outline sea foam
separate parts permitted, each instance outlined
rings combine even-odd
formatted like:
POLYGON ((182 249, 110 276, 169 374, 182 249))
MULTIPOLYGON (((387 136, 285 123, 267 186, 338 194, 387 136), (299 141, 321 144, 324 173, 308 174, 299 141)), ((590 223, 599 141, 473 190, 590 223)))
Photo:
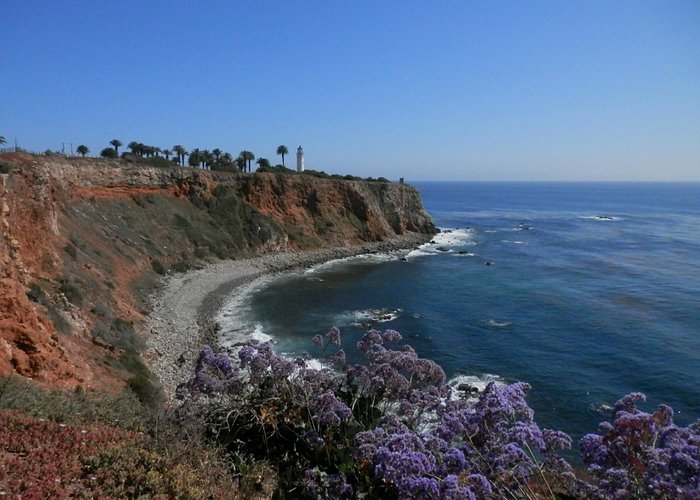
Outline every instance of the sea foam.
POLYGON ((444 253, 454 253, 460 248, 476 245, 476 241, 474 241, 475 231, 470 228, 456 229, 445 228, 439 233, 434 236, 430 242, 421 245, 416 249, 410 252, 406 256, 407 260, 422 256, 438 255, 444 253))

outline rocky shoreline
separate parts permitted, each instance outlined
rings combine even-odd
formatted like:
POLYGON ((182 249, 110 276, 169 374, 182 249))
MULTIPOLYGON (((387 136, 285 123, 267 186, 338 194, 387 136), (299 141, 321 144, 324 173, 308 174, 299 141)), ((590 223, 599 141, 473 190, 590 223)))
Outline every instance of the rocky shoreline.
POLYGON ((226 300, 251 282, 261 277, 296 269, 302 269, 333 260, 362 254, 387 252, 410 249, 431 240, 432 234, 408 233, 386 241, 368 243, 356 246, 329 248, 296 253, 274 253, 248 259, 223 261, 211 265, 204 268, 166 277, 161 286, 150 298, 150 312, 146 319, 143 331, 147 334, 146 347, 143 356, 148 367, 159 379, 167 399, 171 401, 178 385, 188 380, 192 373, 193 364, 202 345, 217 342, 217 330, 213 319, 226 300))

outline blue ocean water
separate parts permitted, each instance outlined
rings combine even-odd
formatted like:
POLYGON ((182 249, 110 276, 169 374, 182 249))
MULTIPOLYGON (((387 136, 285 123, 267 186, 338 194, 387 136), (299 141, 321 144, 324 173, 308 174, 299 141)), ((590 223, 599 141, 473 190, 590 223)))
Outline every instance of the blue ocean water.
POLYGON ((341 329, 347 352, 369 327, 398 329, 419 354, 439 362, 453 381, 483 382, 493 380, 505 382, 526 381, 533 386, 528 399, 541 426, 563 430, 578 438, 597 429, 597 423, 609 417, 604 408, 632 390, 647 394, 649 410, 663 402, 674 408, 676 422, 686 424, 700 417, 700 184, 564 183, 416 183, 428 212, 444 232, 416 252, 354 258, 283 276, 252 292, 241 306, 247 323, 275 339, 278 351, 296 355, 304 350, 319 358, 332 353, 315 350, 309 339, 335 325, 341 329))

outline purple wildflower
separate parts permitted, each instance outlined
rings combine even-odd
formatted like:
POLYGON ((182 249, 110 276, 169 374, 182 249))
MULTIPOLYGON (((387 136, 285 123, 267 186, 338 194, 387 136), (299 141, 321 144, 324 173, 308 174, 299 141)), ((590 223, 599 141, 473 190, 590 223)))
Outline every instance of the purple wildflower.
POLYGON ((341 472, 328 475, 327 480, 328 488, 328 498, 346 498, 352 496, 353 489, 351 485, 347 483, 346 476, 341 472))
POLYGON ((491 484, 486 477, 481 474, 472 474, 468 476, 467 481, 470 489, 476 494, 478 498, 489 498, 492 492, 492 488, 491 484))
POLYGON ((384 342, 396 342, 401 341, 403 337, 401 335, 398 331, 390 329, 386 329, 382 335, 384 342))
POLYGON ((238 388, 241 382, 241 378, 239 372, 233 365, 232 361, 225 353, 215 354, 210 346, 204 346, 201 351, 196 363, 194 378, 189 383, 190 389, 195 393, 199 392, 209 394, 229 391, 238 388))
POLYGON ((546 429, 545 428, 542 432, 545 445, 546 445, 546 450, 550 452, 552 451, 570 449, 572 444, 572 440, 570 436, 564 432, 546 429))
POLYGON ((341 344, 340 332, 338 328, 334 327, 325 335, 329 338, 329 344, 337 346, 340 346, 341 344))
POLYGON ((456 475, 450 474, 445 477, 440 487, 440 498, 444 500, 476 500, 477 497, 474 494, 471 489, 461 486, 456 475))
POLYGON ((537 424, 533 423, 516 422, 510 429, 508 434, 511 440, 521 445, 525 445, 527 443, 534 445, 539 450, 543 451, 546 447, 542 433, 537 424))
POLYGON ((380 332, 376 330, 369 330, 363 337, 356 345, 358 350, 365 352, 369 350, 373 345, 378 344, 382 344, 383 340, 380 332))
POLYGON ((242 362, 242 366, 245 366, 251 362, 253 358, 258 352, 254 346, 250 345, 244 345, 240 350, 238 354, 239 358, 242 362))
POLYGON ((341 349, 337 352, 330 358, 332 362, 336 363, 340 365, 345 365, 346 361, 346 355, 344 350, 342 349, 341 349))
POLYGON ((312 409, 313 419, 320 424, 326 426, 339 425, 348 420, 352 413, 349 407, 339 400, 337 398, 333 392, 327 392, 317 397, 316 401, 312 405, 312 409))

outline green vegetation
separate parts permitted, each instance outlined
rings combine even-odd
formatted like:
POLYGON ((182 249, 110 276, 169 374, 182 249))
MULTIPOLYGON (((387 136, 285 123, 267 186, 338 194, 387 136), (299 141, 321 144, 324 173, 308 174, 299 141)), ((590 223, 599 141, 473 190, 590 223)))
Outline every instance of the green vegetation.
MULTIPOLYGON (((252 171, 251 162, 255 159, 255 155, 250 151, 246 150, 244 150, 239 153, 239 158, 243 160, 245 162, 244 165, 247 164, 247 171, 250 172, 252 171)), ((242 170, 245 171, 245 168, 242 170)))
POLYGON ((89 149, 87 146, 83 145, 79 145, 76 149, 76 151, 79 155, 80 153, 82 157, 86 157, 84 156, 89 153, 89 149))
POLYGON ((116 156, 118 156, 119 153, 118 148, 123 145, 121 141, 117 139, 114 139, 110 141, 110 144, 114 147, 115 155, 116 156))
POLYGON ((105 148, 101 150, 100 155, 101 157, 106 158, 116 158, 117 156, 117 152, 116 154, 115 149, 109 148, 105 148))
POLYGON ((284 168, 284 157, 287 153, 288 155, 288 150, 286 146, 285 145, 281 145, 277 147, 276 154, 281 155, 282 161, 282 165, 284 168))
POLYGON ((236 496, 238 488, 222 453, 207 444, 200 430, 188 420, 180 419, 145 405, 130 391, 113 396, 86 392, 78 388, 74 391, 47 391, 19 377, 0 378, 0 494, 13 498, 137 498, 228 498, 236 496))
POLYGON ((70 282, 67 278, 60 279, 60 285, 59 290, 66 298, 70 302, 78 307, 81 307, 83 303, 83 297, 82 293, 78 287, 74 284, 70 282))

